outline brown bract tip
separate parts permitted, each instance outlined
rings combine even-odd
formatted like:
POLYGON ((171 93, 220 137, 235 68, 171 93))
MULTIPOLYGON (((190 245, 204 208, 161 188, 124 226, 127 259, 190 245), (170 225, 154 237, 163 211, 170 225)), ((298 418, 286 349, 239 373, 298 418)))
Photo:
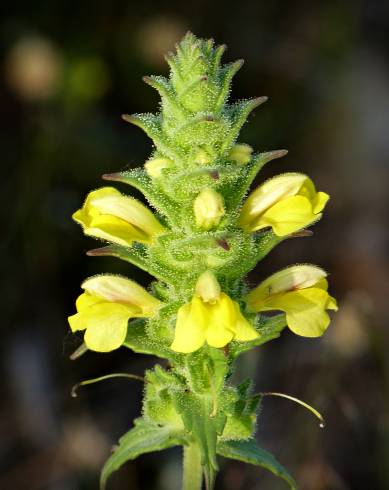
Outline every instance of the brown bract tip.
POLYGON ((102 177, 103 180, 115 181, 119 181, 121 178, 121 173, 114 173, 110 174, 103 174, 102 177))
POLYGON ((103 247, 95 249, 90 250, 86 252, 86 255, 89 256, 102 256, 111 255, 112 253, 112 247, 110 246, 105 246, 107 247, 103 247))
POLYGON ((290 238, 307 237, 309 237, 313 235, 313 231, 309 230, 301 230, 299 231, 298 231, 289 235, 290 238))

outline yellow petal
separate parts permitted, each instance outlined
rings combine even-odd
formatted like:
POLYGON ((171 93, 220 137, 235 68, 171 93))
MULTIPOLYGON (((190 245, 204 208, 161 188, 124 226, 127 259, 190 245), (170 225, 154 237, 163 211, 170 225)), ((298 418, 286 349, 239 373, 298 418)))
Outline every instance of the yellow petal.
POLYGON ((221 293, 220 298, 215 304, 208 306, 210 314, 209 324, 207 326, 206 336, 207 342, 210 346, 219 348, 223 347, 231 341, 235 334, 236 330, 236 311, 232 300, 225 293, 221 293))
POLYGON ((100 352, 108 352, 118 348, 122 345, 126 337, 128 322, 129 318, 133 318, 133 312, 130 307, 114 303, 99 303, 91 307, 85 312, 80 314, 80 320, 86 323, 86 331, 84 337, 85 343, 89 349, 100 352))
POLYGON ((171 346, 171 349, 177 352, 188 353, 196 351, 204 344, 206 337, 206 332, 207 316, 206 311, 204 312, 203 306, 200 298, 193 298, 192 302, 183 306, 178 310, 176 323, 174 340, 171 346))
POLYGON ((121 195, 121 193, 115 189, 110 187, 105 187, 92 192, 88 195, 82 208, 73 214, 73 219, 81 225, 87 235, 103 239, 126 246, 131 245, 133 241, 138 241, 147 243, 151 242, 154 237, 164 232, 163 227, 148 208, 133 198, 121 195))
POLYGON ((312 204, 306 197, 300 196, 292 196, 279 201, 262 214, 260 218, 252 223, 252 230, 254 231, 265 226, 272 226, 274 233, 278 236, 285 236, 297 231, 307 226, 319 218, 312 211, 312 204))
POLYGON ((87 293, 80 294, 76 301, 76 305, 77 313, 73 315, 68 317, 68 321, 72 331, 74 332, 84 330, 86 329, 86 323, 82 313, 88 310, 93 306, 101 303, 105 301, 101 298, 87 293))
POLYGON ((285 311, 288 327, 297 335, 308 337, 318 337, 322 335, 327 328, 330 322, 329 316, 325 310, 328 302, 328 293, 322 289, 314 288, 300 290, 291 292, 275 297, 267 303, 267 307, 280 310, 285 311))
POLYGON ((220 296, 221 291, 220 286, 214 274, 210 271, 206 271, 201 274, 196 284, 195 290, 197 295, 199 295, 203 301, 207 303, 207 302, 214 303, 220 296))
POLYGON ((73 332, 85 330, 86 326, 85 322, 84 322, 80 313, 77 313, 73 315, 68 317, 68 321, 72 331, 73 332))
POLYGON ((114 302, 132 305, 137 311, 137 316, 152 316, 162 303, 150 294, 142 287, 135 282, 123 277, 109 274, 102 274, 102 275, 91 277, 84 281, 81 287, 89 293, 110 302, 114 302))
POLYGON ((250 341, 255 339, 259 337, 260 335, 247 320, 242 314, 239 306, 237 302, 233 302, 235 308, 236 318, 236 332, 234 338, 238 341, 250 341))
POLYGON ((278 202, 288 197, 296 195, 307 178, 306 175, 298 173, 288 173, 283 175, 277 176, 269 180, 260 186, 250 194, 242 208, 239 220, 239 225, 243 228, 253 232, 253 226, 252 222, 265 212, 265 211, 278 202))
POLYGON ((326 309, 328 309, 336 311, 338 310, 338 307, 336 299, 330 296, 328 296, 328 301, 326 307, 326 309))
POLYGON ((323 278, 318 281, 319 282, 314 283, 314 287, 322 289, 326 291, 328 290, 328 282, 326 278, 324 276, 323 278))
POLYGON ((86 292, 87 293, 83 293, 77 298, 76 302, 76 306, 77 312, 81 312, 98 303, 100 303, 104 301, 102 298, 86 292))
POLYGON ((136 227, 143 232, 151 236, 155 236, 164 232, 164 228, 162 226, 149 209, 144 205, 132 197, 125 196, 113 188, 103 188, 93 192, 94 196, 89 201, 89 205, 97 210, 104 215, 111 215, 119 218, 128 223, 136 227), (107 189, 110 189, 109 194, 107 189))
POLYGON ((269 298, 280 293, 307 288, 315 285, 320 284, 320 288, 324 289, 326 282, 322 282, 328 274, 319 267, 307 264, 301 264, 288 267, 277 272, 266 279, 247 295, 247 305, 250 311, 260 311, 265 301, 269 298))
POLYGON ((318 192, 315 197, 312 203, 313 207, 313 212, 316 214, 321 212, 324 208, 326 204, 330 197, 327 193, 322 192, 318 192))
POLYGON ((89 226, 84 226, 84 233, 89 236, 100 238, 124 246, 131 246, 133 241, 149 243, 150 239, 147 234, 146 234, 129 223, 117 217, 109 215, 101 215, 95 217, 90 221, 89 226))

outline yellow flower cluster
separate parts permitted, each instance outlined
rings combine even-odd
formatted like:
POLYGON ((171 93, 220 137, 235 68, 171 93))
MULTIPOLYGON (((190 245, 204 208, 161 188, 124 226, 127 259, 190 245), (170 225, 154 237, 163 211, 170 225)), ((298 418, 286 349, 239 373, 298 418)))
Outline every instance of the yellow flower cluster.
MULTIPOLYGON (((68 318, 72 331, 85 331, 85 344, 91 350, 106 352, 120 347, 126 338, 128 319, 154 316, 162 303, 136 283, 123 277, 104 274, 86 280, 82 285, 85 292, 80 295, 76 303, 77 313, 68 318)), ((330 320, 327 310, 337 310, 336 300, 327 293, 328 286, 325 271, 313 265, 296 265, 279 271, 265 280, 249 293, 245 299, 247 312, 285 311, 287 326, 296 334, 308 337, 321 336, 328 326, 330 320)), ((253 341, 261 335, 242 312, 239 304, 222 291, 216 276, 207 270, 198 279, 192 299, 178 309, 172 350, 184 353, 196 351, 206 343, 213 347, 222 348, 232 341, 253 341)), ((260 186, 249 195, 241 210, 238 223, 246 232, 254 232, 270 226, 277 236, 284 236, 302 229, 320 218, 329 196, 322 192, 316 192, 314 185, 306 175, 298 173, 289 173, 273 178, 260 186)), ((165 229, 150 210, 136 199, 122 195, 114 188, 104 187, 89 194, 82 208, 72 216, 84 229, 85 234, 124 246, 131 246, 134 241, 149 244, 158 236, 164 233, 165 229)), ((194 214, 197 227, 206 231, 218 226, 225 212, 222 196, 212 189, 208 188, 202 191, 194 201, 194 214)), ((236 159, 243 165, 250 159, 251 151, 247 145, 236 145, 230 159, 236 159)), ((148 163, 148 171, 158 173, 170 163, 162 159, 156 159, 148 163)))

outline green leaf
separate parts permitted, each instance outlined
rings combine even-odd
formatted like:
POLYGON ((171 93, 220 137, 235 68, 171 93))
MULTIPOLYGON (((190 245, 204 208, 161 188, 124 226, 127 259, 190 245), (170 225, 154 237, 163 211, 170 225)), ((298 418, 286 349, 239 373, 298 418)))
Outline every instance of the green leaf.
POLYGON ((258 446, 255 440, 251 439, 246 441, 236 441, 220 442, 217 447, 217 453, 223 457, 248 463, 265 468, 286 481, 292 490, 297 490, 297 485, 295 481, 282 465, 278 462, 272 454, 258 446))
POLYGON ((101 473, 100 486, 101 490, 105 489, 107 481, 111 474, 122 466, 127 461, 132 460, 145 453, 162 450, 177 445, 181 443, 179 436, 171 431, 170 427, 159 427, 158 425, 140 418, 135 421, 135 427, 120 438, 118 446, 106 462, 101 473))

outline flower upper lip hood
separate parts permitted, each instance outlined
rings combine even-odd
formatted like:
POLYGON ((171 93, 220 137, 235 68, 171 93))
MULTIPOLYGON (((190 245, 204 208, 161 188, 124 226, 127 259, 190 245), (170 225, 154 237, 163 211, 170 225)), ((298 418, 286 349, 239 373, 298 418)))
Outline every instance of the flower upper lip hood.
POLYGON ((68 318, 72 332, 86 330, 84 340, 87 347, 92 350, 100 352, 109 352, 121 346, 126 338, 128 322, 129 318, 154 316, 162 303, 154 297, 138 284, 126 278, 109 274, 105 274, 89 278, 81 285, 85 292, 80 295, 76 302, 77 313, 68 318))
POLYGON ((211 272, 207 271, 200 276, 195 289, 195 294, 190 302, 179 308, 177 315, 175 334, 171 349, 178 352, 189 353, 198 350, 206 342, 213 347, 223 347, 234 339, 241 341, 249 341, 258 338, 259 334, 241 313, 239 305, 221 290, 216 278, 211 272))
POLYGON ((307 337, 317 337, 322 335, 329 325, 330 319, 326 309, 337 310, 336 300, 327 293, 328 284, 326 278, 327 274, 324 270, 316 266, 305 264, 288 267, 274 274, 268 278, 247 295, 247 306, 249 311, 258 312, 265 311, 280 310, 285 312, 288 327, 296 334, 307 337))
POLYGON ((305 174, 297 173, 287 173, 273 178, 261 185, 249 195, 242 208, 238 222, 241 227, 247 231, 256 231, 271 226, 276 235, 284 236, 299 230, 320 219, 322 211, 330 196, 323 192, 317 192, 313 183, 305 174))
POLYGON ((165 229, 148 208, 134 198, 123 195, 113 187, 104 187, 89 193, 82 208, 77 211, 73 214, 73 219, 83 227, 85 234, 91 236, 103 239, 120 245, 129 246, 135 241, 146 243, 151 243, 155 237, 163 233, 165 229))

